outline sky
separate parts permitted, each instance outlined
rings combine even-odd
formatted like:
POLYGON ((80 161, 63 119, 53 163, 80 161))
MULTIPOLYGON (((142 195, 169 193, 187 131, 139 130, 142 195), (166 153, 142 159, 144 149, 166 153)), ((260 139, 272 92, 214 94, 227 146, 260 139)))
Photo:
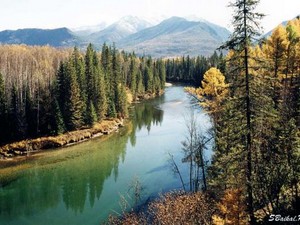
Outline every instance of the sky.
MULTIPOLYGON (((179 16, 184 17, 193 15, 204 19, 232 30, 231 23, 232 9, 227 7, 231 0, 0 0, 0 30, 10 29, 13 30, 21 28, 47 28, 49 29, 61 27, 75 28, 83 26, 96 25, 104 21, 108 23, 114 22, 124 16, 129 15, 152 18, 179 16)), ((261 0, 259 5, 257 11, 265 14, 266 16, 261 23, 266 33, 283 21, 291 19, 300 14, 300 0, 261 0)))

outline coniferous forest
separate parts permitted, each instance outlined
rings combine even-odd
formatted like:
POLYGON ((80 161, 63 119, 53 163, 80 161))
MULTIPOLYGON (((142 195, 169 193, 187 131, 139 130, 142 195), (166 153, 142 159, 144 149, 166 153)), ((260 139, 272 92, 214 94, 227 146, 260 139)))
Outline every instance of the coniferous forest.
POLYGON ((171 82, 181 82, 190 84, 198 87, 203 79, 204 74, 208 69, 212 67, 217 67, 223 72, 225 68, 225 63, 224 58, 222 53, 218 54, 216 51, 209 57, 200 56, 194 57, 186 56, 170 59, 169 58, 165 60, 166 76, 167 80, 171 82))
MULTIPOLYGON (((120 224, 133 223, 146 224, 149 219, 158 224, 169 224, 170 220, 178 224, 271 224, 275 222, 282 224, 298 224, 300 203, 299 187, 300 171, 299 133, 300 117, 300 18, 289 21, 286 26, 280 25, 274 29, 269 37, 257 42, 259 20, 263 18, 263 14, 254 12, 258 1, 237 1, 231 5, 236 11, 234 23, 235 29, 230 39, 221 47, 230 50, 226 56, 217 67, 212 67, 205 72, 199 88, 189 87, 185 89, 206 111, 210 115, 213 126, 211 131, 205 135, 214 139, 214 154, 210 165, 203 161, 202 155, 207 143, 207 138, 198 133, 192 122, 189 128, 189 142, 184 144, 190 158, 191 171, 196 174, 203 166, 208 170, 202 173, 206 179, 202 180, 202 192, 193 187, 190 193, 182 192, 165 194, 158 200, 150 204, 147 214, 126 214, 122 219, 112 218, 110 222, 114 224, 120 224)), ((189 185, 199 185, 192 176, 189 185)), ((179 65, 183 65, 186 60, 182 59, 179 65)), ((178 174, 178 169, 175 163, 175 168, 178 174)))
POLYGON ((123 118, 128 116, 128 103, 143 98, 148 95, 159 95, 164 88, 166 76, 164 62, 160 60, 154 60, 149 57, 138 57, 134 54, 119 52, 115 47, 104 44, 101 53, 97 53, 90 44, 84 54, 77 49, 72 50, 60 50, 49 47, 7 46, 1 46, 1 58, 0 91, 0 143, 10 142, 28 138, 49 135, 56 135, 66 132, 92 126, 93 124, 106 118, 123 118))
MULTIPOLYGON (((76 198, 70 184, 78 185, 82 181, 84 191, 80 191, 80 214, 87 204, 86 196, 88 192, 91 209, 99 203, 105 181, 110 178, 107 186, 114 184, 118 190, 132 172, 154 163, 156 167, 142 171, 150 181, 163 182, 157 174, 166 174, 168 166, 181 182, 180 190, 159 195, 142 197, 144 187, 137 177, 124 195, 120 194, 120 214, 106 217, 107 224, 191 224, 224 225, 273 224, 276 214, 281 220, 276 222, 299 222, 300 193, 300 16, 274 28, 270 35, 261 36, 260 22, 265 16, 255 11, 260 0, 235 0, 230 5, 234 12, 232 25, 234 31, 226 42, 209 57, 200 56, 196 57, 185 56, 155 59, 150 56, 142 56, 117 50, 116 46, 104 44, 99 52, 90 43, 85 50, 76 47, 63 49, 21 45, 0 45, 0 147, 14 142, 48 136, 55 136, 92 127, 103 121, 114 118, 122 119, 131 116, 126 131, 120 132, 105 144, 99 141, 93 147, 86 145, 84 150, 89 150, 92 156, 99 153, 102 145, 108 149, 101 149, 107 155, 96 160, 85 157, 81 165, 76 160, 84 155, 80 150, 70 161, 91 176, 88 184, 84 173, 72 177, 74 171, 69 166, 59 168, 59 174, 71 173, 70 177, 59 176, 58 183, 52 174, 59 166, 50 167, 49 179, 57 189, 57 205, 61 206, 60 195, 69 209, 68 201, 73 197, 75 203, 70 208, 76 208, 76 198), (168 165, 158 162, 161 156, 154 150, 145 147, 156 148, 162 143, 153 143, 160 135, 170 142, 175 141, 169 129, 174 121, 182 121, 177 118, 183 107, 195 109, 195 103, 201 106, 209 124, 208 130, 201 130, 205 118, 198 125, 193 113, 187 122, 186 139, 177 144, 182 154, 169 154, 168 165), (131 161, 124 164, 128 139, 132 149, 139 144, 149 152, 139 152, 139 156, 149 154, 145 165, 133 164, 144 160, 134 158, 130 152, 131 161), (172 96, 162 96, 167 81, 184 83, 188 87, 176 86, 172 96), (151 126, 162 124, 165 112, 169 113, 167 127, 150 136, 151 126), (134 103, 159 96, 158 99, 130 107, 134 103), (119 140, 120 149, 108 148, 119 140), (125 174, 120 174, 118 165, 121 161, 125 174), (95 167, 101 176, 102 181, 98 184, 95 167), (86 166, 86 161, 94 163, 91 170, 86 166), (106 170, 101 171, 101 166, 106 163, 106 170), (62 188, 60 183, 66 183, 68 188, 62 188), (123 177, 117 185, 118 176, 123 177), (208 150, 212 155, 206 158, 208 150), (140 137, 145 142, 138 143, 140 137), (66 194, 61 194, 61 188, 66 194)), ((23 175, 34 190, 42 178, 36 177, 37 182, 31 184, 32 171, 26 174, 14 172, 0 187, 13 198, 15 191, 8 186, 23 175)), ((1 208, 13 209, 18 199, 23 204, 22 192, 9 204, 3 201, 1 208)), ((4 166, 3 175, 4 179, 13 165, 4 166)), ((23 163, 16 171, 27 170, 23 163)), ((42 173, 48 172, 46 163, 42 173)), ((28 164, 28 168, 39 168, 28 164)), ((37 187, 38 193, 45 194, 37 187)), ((25 189, 19 188, 17 194, 25 189)), ((55 159, 49 162, 59 163, 55 159)), ((20 215, 21 220, 26 213, 20 215)))

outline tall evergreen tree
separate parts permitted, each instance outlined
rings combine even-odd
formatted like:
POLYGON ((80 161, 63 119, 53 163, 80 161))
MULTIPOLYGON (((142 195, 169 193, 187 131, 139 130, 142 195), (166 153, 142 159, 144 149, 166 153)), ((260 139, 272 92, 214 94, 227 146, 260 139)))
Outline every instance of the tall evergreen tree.
POLYGON ((75 68, 72 62, 73 61, 70 61, 66 63, 66 95, 66 102, 64 102, 65 108, 64 106, 65 112, 65 118, 66 128, 69 130, 74 130, 78 129, 82 126, 83 122, 82 113, 83 105, 82 100, 80 94, 80 89, 77 81, 76 72, 75 68))
POLYGON ((97 123, 98 118, 97 117, 96 111, 94 105, 92 101, 91 100, 87 106, 87 123, 89 126, 93 126, 96 121, 97 123))
POLYGON ((94 90, 95 94, 95 98, 93 102, 93 104, 95 107, 98 119, 103 119, 106 114, 107 109, 107 105, 106 88, 104 74, 99 62, 99 60, 96 52, 94 50, 93 63, 93 70, 95 74, 93 76, 95 80, 95 86, 94 90))
POLYGON ((245 108, 246 127, 245 134, 245 151, 247 155, 246 158, 247 165, 246 168, 246 172, 247 202, 248 212, 250 216, 250 223, 254 225, 255 221, 253 203, 253 186, 252 171, 253 167, 252 162, 253 155, 252 154, 253 149, 252 134, 253 136, 251 120, 253 113, 251 110, 250 79, 250 75, 249 64, 250 59, 249 50, 251 45, 259 35, 259 21, 263 16, 262 14, 255 12, 255 10, 260 0, 236 0, 229 5, 234 9, 234 13, 233 22, 234 30, 229 40, 223 47, 231 49, 241 53, 243 62, 243 66, 240 70, 244 76, 245 82, 244 98, 245 108))

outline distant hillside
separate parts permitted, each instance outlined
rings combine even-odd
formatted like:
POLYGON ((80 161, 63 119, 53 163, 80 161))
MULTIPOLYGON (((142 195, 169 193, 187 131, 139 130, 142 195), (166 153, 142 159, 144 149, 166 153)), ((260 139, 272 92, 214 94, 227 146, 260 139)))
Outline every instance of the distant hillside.
POLYGON ((211 23, 202 19, 195 21, 188 20, 178 17, 174 17, 164 20, 160 23, 154 26, 152 21, 132 16, 127 16, 123 18, 107 27, 105 23, 100 23, 96 26, 88 26, 75 29, 72 31, 67 28, 51 29, 31 29, 7 30, 0 32, 0 44, 15 44, 38 45, 48 45, 56 47, 69 47, 78 46, 83 49, 90 43, 94 44, 96 49, 100 49, 104 42, 110 44, 115 43, 117 47, 129 51, 134 51, 140 55, 146 54, 155 57, 167 57, 187 55, 195 56, 196 55, 210 55, 226 40, 230 33, 227 29, 211 23), (99 31, 90 34, 93 29, 99 31))
POLYGON ((154 57, 176 56, 185 55, 211 55, 215 49, 219 47, 223 41, 227 39, 230 34, 228 30, 219 26, 206 22, 197 22, 189 21, 183 18, 177 17, 172 17, 172 18, 165 20, 156 26, 142 30, 123 39, 117 43, 117 47, 129 51, 134 51, 138 54, 152 55, 154 57))
POLYGON ((131 16, 127 16, 120 19, 120 20, 104 29, 98 32, 92 34, 88 37, 89 41, 93 43, 102 45, 104 42, 109 43, 117 42, 131 34, 132 34, 149 27, 153 25, 152 24, 145 20, 137 17, 131 16))
POLYGON ((56 47, 67 46, 73 46, 78 44, 79 40, 69 29, 65 28, 61 28, 57 29, 21 29, 13 31, 11 30, 7 30, 0 32, 0 43, 5 44, 16 44, 37 45, 48 45, 56 47))
POLYGON ((75 34, 79 36, 87 36, 100 31, 106 28, 107 27, 107 23, 106 22, 102 22, 98 24, 93 26, 83 26, 75 28, 72 28, 71 31, 75 34))
MULTIPOLYGON (((263 38, 266 38, 270 36, 275 28, 274 26, 274 28, 265 34, 264 33, 263 38)), ((286 26, 289 20, 285 21, 284 20, 281 24, 280 22, 281 25, 286 26)), ((299 15, 293 18, 293 19, 297 19, 295 18, 300 17, 300 13, 299 15)))

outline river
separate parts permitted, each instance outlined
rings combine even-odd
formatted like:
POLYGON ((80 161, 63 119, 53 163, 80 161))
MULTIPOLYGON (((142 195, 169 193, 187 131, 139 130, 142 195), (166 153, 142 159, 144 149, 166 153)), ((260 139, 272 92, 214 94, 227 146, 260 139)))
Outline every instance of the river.
MULTIPOLYGON (((5 181, 0 181, 0 224, 11 225, 52 225, 57 224, 64 225, 75 224, 95 225, 106 220, 109 214, 120 212, 120 196, 124 196, 130 204, 134 198, 130 199, 133 180, 138 180, 142 186, 140 203, 151 197, 156 197, 160 193, 175 189, 181 189, 180 179, 173 173, 169 160, 169 152, 173 155, 183 176, 187 178, 188 169, 186 163, 181 163, 182 156, 181 143, 185 138, 186 132, 185 117, 189 112, 191 101, 181 86, 172 86, 166 88, 165 94, 158 98, 134 105, 130 108, 131 119, 127 125, 114 134, 89 140, 80 144, 64 148, 42 152, 35 155, 35 160, 29 160, 10 168, 5 181)), ((206 130, 210 124, 207 116, 197 109, 201 127, 206 130)), ((210 158, 211 151, 207 151, 206 157, 210 158)))

